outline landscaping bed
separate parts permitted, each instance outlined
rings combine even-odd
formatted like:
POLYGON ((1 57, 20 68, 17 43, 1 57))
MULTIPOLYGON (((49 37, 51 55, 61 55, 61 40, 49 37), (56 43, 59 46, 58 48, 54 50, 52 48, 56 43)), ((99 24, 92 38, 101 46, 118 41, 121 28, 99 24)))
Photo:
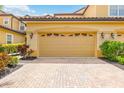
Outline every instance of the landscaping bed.
POLYGON ((105 41, 100 47, 102 54, 104 58, 101 59, 108 60, 107 62, 114 63, 112 62, 122 65, 124 65, 124 42, 114 41, 105 41))
POLYGON ((26 61, 30 60, 28 61, 37 59, 37 57, 31 56, 32 57, 28 57, 24 58, 24 57, 19 59, 24 60, 28 60, 26 61))
POLYGON ((18 47, 21 46, 23 46, 23 44, 3 44, 5 45, 0 45, 0 79, 11 73, 16 70, 20 68, 22 65, 19 65, 19 52, 21 51, 18 51, 18 47))
POLYGON ((28 61, 33 60, 34 60, 38 57, 34 56, 32 56, 32 52, 33 54, 34 50, 30 49, 28 45, 24 45, 19 47, 18 48, 19 52, 20 51, 21 58, 19 59, 24 60, 28 60, 26 61, 30 60, 28 61))
POLYGON ((13 72, 17 70, 23 66, 24 65, 18 65, 14 67, 5 67, 5 69, 1 70, 0 71, 0 79, 1 79, 13 72))
POLYGON ((34 51, 33 50, 29 48, 29 46, 23 43, 18 43, 20 44, 4 44, 0 45, 0 79, 4 77, 13 72, 23 66, 19 64, 20 60, 19 62, 20 58, 22 60, 33 60, 37 58, 38 57, 35 57, 31 55, 34 51))

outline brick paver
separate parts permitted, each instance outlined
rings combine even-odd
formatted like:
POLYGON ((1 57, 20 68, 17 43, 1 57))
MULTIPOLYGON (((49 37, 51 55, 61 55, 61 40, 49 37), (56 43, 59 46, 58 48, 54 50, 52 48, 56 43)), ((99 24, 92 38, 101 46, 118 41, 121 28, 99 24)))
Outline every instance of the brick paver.
POLYGON ((23 62, 24 66, 18 70, 9 75, 4 78, 0 80, 0 87, 7 87, 7 88, 11 87, 18 88, 16 87, 23 88, 79 88, 84 87, 89 88, 94 87, 92 88, 98 87, 96 88, 103 87, 101 88, 110 87, 124 87, 124 71, 121 69, 105 62, 99 59, 95 58, 41 58, 31 62, 23 62))

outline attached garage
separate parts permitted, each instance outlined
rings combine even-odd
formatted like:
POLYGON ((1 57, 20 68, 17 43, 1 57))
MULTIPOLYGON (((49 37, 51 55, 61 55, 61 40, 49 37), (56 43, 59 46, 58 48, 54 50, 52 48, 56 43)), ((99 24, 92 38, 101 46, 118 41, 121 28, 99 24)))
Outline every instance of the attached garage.
POLYGON ((68 32, 70 33, 40 33, 39 36, 39 53, 40 57, 93 57, 95 56, 96 34, 94 33, 72 33, 68 32))
POLYGON ((117 33, 117 39, 116 37, 117 41, 124 42, 124 33, 120 32, 117 33))

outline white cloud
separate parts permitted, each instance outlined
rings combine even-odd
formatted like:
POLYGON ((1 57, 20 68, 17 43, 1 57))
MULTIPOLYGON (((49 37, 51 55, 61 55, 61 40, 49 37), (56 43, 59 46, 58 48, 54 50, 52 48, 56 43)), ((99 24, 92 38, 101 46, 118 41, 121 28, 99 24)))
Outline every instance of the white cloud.
POLYGON ((43 13, 42 15, 49 15, 53 16, 54 14, 43 13))
POLYGON ((34 15, 36 11, 29 8, 29 6, 25 5, 5 5, 3 9, 5 12, 15 14, 13 15, 22 16, 29 14, 27 15, 34 15))

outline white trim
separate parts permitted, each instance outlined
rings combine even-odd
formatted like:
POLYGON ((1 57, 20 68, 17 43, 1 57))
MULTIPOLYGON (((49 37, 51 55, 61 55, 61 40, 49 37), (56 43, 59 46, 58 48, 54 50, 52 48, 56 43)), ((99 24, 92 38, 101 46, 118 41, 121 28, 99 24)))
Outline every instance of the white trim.
POLYGON ((6 33, 6 44, 8 44, 7 41, 7 35, 11 35, 12 37, 12 45, 14 41, 14 35, 9 33, 6 33))
MULTIPOLYGON (((117 16, 111 16, 110 13, 110 6, 112 5, 108 5, 108 17, 118 17, 118 13, 117 14, 117 16)), ((117 7, 117 12, 118 12, 118 5, 117 7)))
POLYGON ((121 5, 118 5, 118 17, 124 17, 124 15, 122 16, 119 15, 119 6, 121 5))
POLYGON ((10 25, 10 18, 4 18, 3 21, 3 25, 9 27, 10 25), (5 21, 8 21, 8 24, 5 24, 5 21))
POLYGON ((108 17, 110 17, 110 5, 108 5, 108 17))
POLYGON ((19 31, 20 29, 21 22, 19 20, 19 31))
POLYGON ((21 31, 25 31, 26 29, 26 27, 24 23, 20 22, 19 23, 19 30, 21 31), (24 26, 24 30, 21 30, 20 27, 22 23, 24 26))

